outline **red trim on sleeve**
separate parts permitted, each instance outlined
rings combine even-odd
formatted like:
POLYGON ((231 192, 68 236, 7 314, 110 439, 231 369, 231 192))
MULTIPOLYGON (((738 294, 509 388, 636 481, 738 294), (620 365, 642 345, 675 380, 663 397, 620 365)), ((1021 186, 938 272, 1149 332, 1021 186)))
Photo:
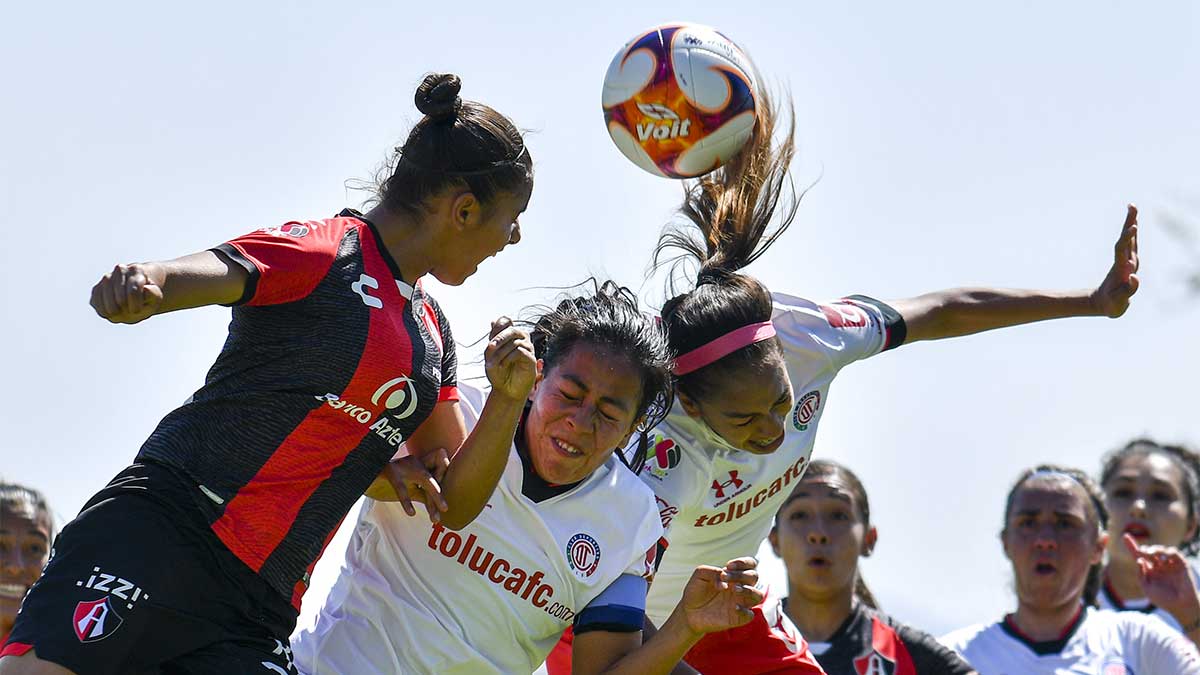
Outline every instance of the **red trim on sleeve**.
POLYGON ((455 386, 442 386, 439 391, 438 402, 451 401, 461 401, 459 389, 455 386))
POLYGON ((336 218, 323 221, 290 222, 274 228, 265 228, 225 242, 258 270, 258 278, 253 295, 246 304, 254 306, 278 304, 298 300, 310 294, 327 274, 336 256, 346 230, 361 223, 357 219, 336 218))
POLYGON ((9 656, 22 656, 33 650, 33 645, 19 642, 7 642, 0 651, 0 657, 9 656))

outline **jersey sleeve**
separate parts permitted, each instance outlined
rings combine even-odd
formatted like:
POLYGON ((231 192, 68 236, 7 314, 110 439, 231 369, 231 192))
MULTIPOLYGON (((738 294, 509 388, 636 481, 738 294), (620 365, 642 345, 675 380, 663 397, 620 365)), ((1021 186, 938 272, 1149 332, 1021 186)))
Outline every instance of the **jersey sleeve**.
POLYGON ((573 625, 573 634, 578 635, 593 631, 620 632, 634 632, 642 630, 644 622, 646 596, 648 585, 646 578, 637 574, 626 573, 621 575, 576 615, 573 625))
POLYGON ((428 308, 433 314, 433 318, 442 350, 441 370, 442 378, 438 401, 459 400, 460 396, 458 388, 457 375, 457 350, 449 322, 436 300, 428 296, 428 308))
POLYGON ((906 336, 906 326, 900 313, 884 302, 862 295, 854 295, 823 304, 775 292, 772 296, 774 303, 773 324, 786 347, 802 351, 818 350, 831 360, 837 369, 856 361, 902 345, 906 336))
POLYGON ((909 652, 918 675, 968 675, 975 671, 969 664, 953 650, 943 645, 927 633, 897 622, 894 628, 909 652))
POLYGON ((312 292, 327 274, 335 259, 347 227, 346 219, 333 219, 322 221, 289 222, 277 227, 264 228, 236 238, 213 248, 247 271, 249 275, 242 298, 233 304, 256 306, 280 304, 302 299, 312 292))
POLYGON ((1137 636, 1139 657, 1135 672, 1140 673, 1200 673, 1200 656, 1194 644, 1183 635, 1156 617, 1132 612, 1122 612, 1123 618, 1138 622, 1134 631, 1137 636))

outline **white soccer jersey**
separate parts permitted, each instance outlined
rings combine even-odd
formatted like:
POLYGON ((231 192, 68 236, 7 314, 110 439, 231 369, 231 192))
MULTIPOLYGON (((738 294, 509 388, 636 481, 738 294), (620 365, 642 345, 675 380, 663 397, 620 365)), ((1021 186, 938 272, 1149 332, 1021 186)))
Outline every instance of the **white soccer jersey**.
MULTIPOLYGON (((1101 609, 1107 609, 1117 611, 1132 611, 1156 616, 1175 629, 1181 630, 1182 626, 1169 612, 1153 605, 1146 598, 1121 600, 1108 586, 1104 584, 1097 596, 1097 603, 1101 609)), ((1194 564, 1189 566, 1194 583, 1200 588, 1200 577, 1194 564)))
POLYGON ((899 316, 884 304, 860 296, 823 305, 779 293, 772 295, 775 307, 772 319, 783 350, 795 400, 782 445, 771 455, 757 455, 731 447, 699 419, 690 418, 677 402, 667 419, 655 429, 654 447, 640 476, 655 492, 668 546, 657 570, 647 600, 647 613, 658 626, 665 621, 677 603, 694 568, 699 564, 721 565, 733 558, 754 555, 771 528, 774 516, 805 469, 814 444, 818 424, 828 401, 830 384, 842 367, 896 345, 903 338, 889 335, 899 316))
POLYGON ((1116 612, 1087 608, 1072 632, 1061 640, 1042 643, 1031 643, 1004 622, 967 627, 944 636, 939 640, 959 653, 982 675, 1194 675, 1200 672, 1200 658, 1191 642, 1155 617, 1132 612, 1116 612))
MULTIPOLYGON (((537 502, 522 494, 523 465, 514 445, 501 480, 483 512, 459 533, 429 522, 424 514, 409 518, 398 504, 365 499, 337 580, 311 626, 300 630, 291 640, 298 671, 312 675, 331 673, 530 673, 542 662, 576 615, 624 574, 648 576, 652 560, 648 556, 661 534, 652 493, 615 456, 570 491, 537 502)), ((470 427, 477 419, 482 393, 460 383, 463 410, 470 427)))

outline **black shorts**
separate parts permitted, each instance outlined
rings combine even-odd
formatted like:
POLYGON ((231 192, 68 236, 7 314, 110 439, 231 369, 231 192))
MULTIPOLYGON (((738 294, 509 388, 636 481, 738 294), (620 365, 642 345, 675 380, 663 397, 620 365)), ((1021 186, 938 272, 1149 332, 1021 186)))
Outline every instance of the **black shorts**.
POLYGON ((297 619, 292 605, 236 557, 210 531, 196 486, 163 465, 145 463, 129 466, 87 503, 77 518, 62 529, 42 577, 31 587, 2 653, 21 654, 32 648, 39 658, 61 665, 80 675, 128 673, 294 673, 288 639, 297 619))

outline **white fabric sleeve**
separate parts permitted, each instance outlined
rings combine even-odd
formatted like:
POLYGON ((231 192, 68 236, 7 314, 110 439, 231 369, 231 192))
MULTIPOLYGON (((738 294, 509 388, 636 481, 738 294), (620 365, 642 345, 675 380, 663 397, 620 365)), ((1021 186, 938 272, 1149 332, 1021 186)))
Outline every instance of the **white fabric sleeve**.
POLYGON ((855 361, 869 357, 902 344, 905 336, 904 322, 897 311, 885 303, 865 296, 853 296, 823 303, 819 303, 781 293, 773 293, 774 308, 773 322, 786 350, 805 352, 816 351, 828 358, 837 370, 855 361))

